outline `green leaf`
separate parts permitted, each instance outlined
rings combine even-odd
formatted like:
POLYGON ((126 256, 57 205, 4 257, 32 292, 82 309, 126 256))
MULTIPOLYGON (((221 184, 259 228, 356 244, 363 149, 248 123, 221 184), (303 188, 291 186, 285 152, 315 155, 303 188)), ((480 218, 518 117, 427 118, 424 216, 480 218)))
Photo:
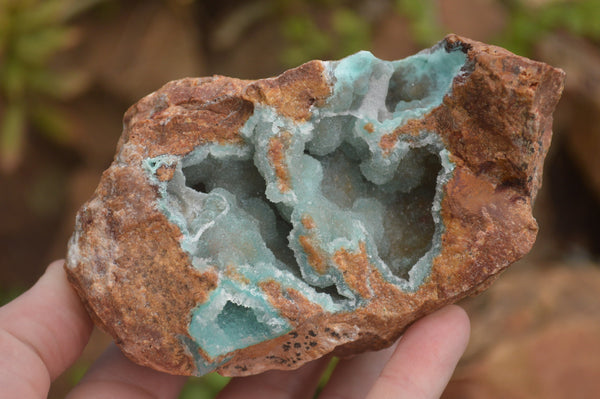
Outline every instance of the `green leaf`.
POLYGON ((215 392, 219 392, 221 390, 228 384, 231 379, 230 377, 224 377, 220 375, 217 373, 212 373, 203 377, 203 380, 204 378, 206 384, 215 392))
POLYGON ((212 392, 208 387, 198 384, 190 383, 188 382, 184 387, 180 393, 179 399, 211 399, 215 397, 212 392))
POLYGON ((339 362, 339 358, 337 357, 333 357, 329 362, 327 367, 323 374, 322 374, 318 385, 320 389, 324 388, 325 386, 328 382, 336 367, 339 362))
POLYGON ((90 364, 84 362, 80 360, 73 364, 68 371, 68 378, 70 383, 73 387, 78 384, 87 372, 89 370, 90 364))

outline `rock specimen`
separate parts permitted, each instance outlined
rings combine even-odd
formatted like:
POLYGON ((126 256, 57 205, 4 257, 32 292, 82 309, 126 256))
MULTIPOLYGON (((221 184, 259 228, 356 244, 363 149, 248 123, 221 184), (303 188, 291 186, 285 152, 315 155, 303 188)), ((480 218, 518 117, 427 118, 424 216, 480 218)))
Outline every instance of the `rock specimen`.
POLYGON ((486 288, 503 269, 530 250, 538 228, 530 210, 541 180, 542 164, 551 138, 551 115, 562 90, 564 74, 558 69, 514 55, 502 49, 451 35, 430 49, 401 61, 383 62, 365 51, 335 62, 312 61, 271 80, 244 81, 220 76, 173 81, 134 105, 124 116, 124 131, 113 163, 104 175, 92 199, 80 210, 69 248, 66 271, 97 324, 113 335, 118 345, 132 360, 170 373, 200 375, 215 370, 224 375, 250 375, 270 369, 293 369, 331 352, 342 355, 383 348, 393 342, 416 319, 444 305, 486 288))

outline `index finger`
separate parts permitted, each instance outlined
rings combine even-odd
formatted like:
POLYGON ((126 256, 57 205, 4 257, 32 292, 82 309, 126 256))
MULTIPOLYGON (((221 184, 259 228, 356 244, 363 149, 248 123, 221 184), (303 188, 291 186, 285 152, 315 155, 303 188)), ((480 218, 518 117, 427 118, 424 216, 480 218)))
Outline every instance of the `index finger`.
POLYGON ((47 396, 51 381, 63 372, 81 353, 89 338, 93 324, 76 294, 67 281, 63 266, 64 261, 58 261, 51 264, 44 274, 32 288, 10 303, 0 308, 0 384, 5 395, 17 398, 43 398, 47 396))

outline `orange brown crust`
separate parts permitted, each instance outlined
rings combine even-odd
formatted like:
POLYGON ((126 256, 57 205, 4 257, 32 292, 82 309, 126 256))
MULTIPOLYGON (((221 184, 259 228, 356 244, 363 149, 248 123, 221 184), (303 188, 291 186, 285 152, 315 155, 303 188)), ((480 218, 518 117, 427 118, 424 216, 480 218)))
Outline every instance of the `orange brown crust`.
POLYGON ((291 188, 291 177, 287 165, 284 163, 286 158, 285 153, 289 147, 291 142, 291 133, 286 131, 276 136, 270 138, 267 155, 275 171, 276 176, 278 180, 278 188, 283 193, 288 192, 291 188))
POLYGON ((321 252, 310 237, 305 235, 299 236, 299 241, 303 249, 307 256, 307 262, 316 272, 320 274, 324 274, 327 270, 328 265, 327 264, 326 256, 323 254, 321 252))

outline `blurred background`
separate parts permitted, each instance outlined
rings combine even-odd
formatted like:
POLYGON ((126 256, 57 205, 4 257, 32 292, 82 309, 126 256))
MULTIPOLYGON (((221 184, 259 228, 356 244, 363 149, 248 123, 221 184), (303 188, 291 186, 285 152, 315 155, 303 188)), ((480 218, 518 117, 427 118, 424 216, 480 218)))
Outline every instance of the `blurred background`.
MULTIPOLYGON (((223 0, 217 1, 185 0, 0 0, 0 303, 5 303, 35 282, 50 261, 64 256, 77 209, 89 198, 112 159, 121 128, 122 114, 137 100, 175 78, 219 74, 242 78, 266 78, 311 59, 336 59, 366 48, 382 59, 400 59, 438 41, 450 31, 485 42, 501 45, 516 53, 561 67, 567 72, 567 86, 555 115, 554 139, 545 167, 544 185, 534 208, 541 230, 533 251, 509 270, 483 295, 462 302, 472 318, 472 336, 470 344, 443 398, 600 398, 600 123, 600 0, 223 0)), ((53 385, 50 398, 63 398, 110 340, 96 330, 82 358, 53 385)), ((180 398, 211 398, 226 381, 223 377, 191 379, 180 398)))

